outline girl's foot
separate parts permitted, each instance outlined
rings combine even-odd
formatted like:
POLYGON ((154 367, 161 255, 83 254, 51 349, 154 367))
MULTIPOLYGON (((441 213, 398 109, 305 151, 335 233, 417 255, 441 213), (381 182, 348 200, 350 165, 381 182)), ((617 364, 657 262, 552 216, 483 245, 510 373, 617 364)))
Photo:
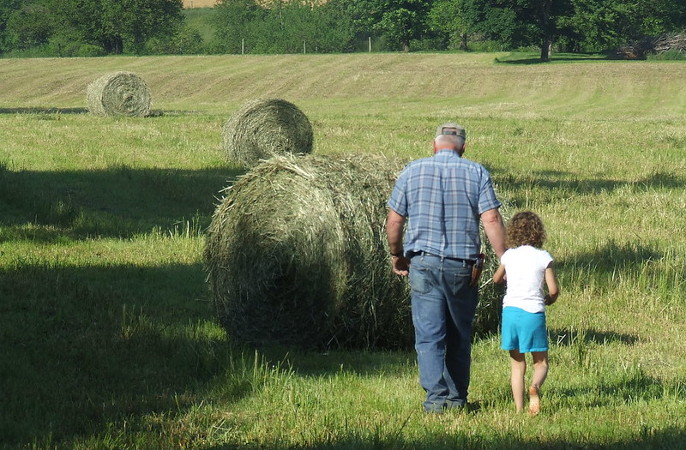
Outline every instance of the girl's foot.
POLYGON ((539 388, 533 384, 529 389, 529 415, 537 415, 540 411, 540 403, 539 388))

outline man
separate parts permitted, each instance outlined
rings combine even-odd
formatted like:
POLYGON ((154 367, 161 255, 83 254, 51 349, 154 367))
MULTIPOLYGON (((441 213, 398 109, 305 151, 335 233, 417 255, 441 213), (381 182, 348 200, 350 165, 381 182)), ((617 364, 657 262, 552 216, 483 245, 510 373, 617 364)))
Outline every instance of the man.
POLYGON ((496 198, 489 172, 479 164, 462 158, 465 148, 466 131, 463 127, 455 123, 447 123, 439 127, 433 144, 434 156, 410 162, 399 176, 388 203, 389 208, 386 229, 394 273, 404 276, 409 275, 411 290, 411 304, 420 382, 427 394, 423 405, 426 412, 439 413, 446 409, 466 407, 470 377, 472 324, 478 299, 478 284, 471 282, 473 265, 481 251, 479 220, 483 223, 487 238, 499 258, 505 251, 505 229, 498 208, 502 205, 496 198), (407 219, 407 227, 403 246, 403 231, 407 219))

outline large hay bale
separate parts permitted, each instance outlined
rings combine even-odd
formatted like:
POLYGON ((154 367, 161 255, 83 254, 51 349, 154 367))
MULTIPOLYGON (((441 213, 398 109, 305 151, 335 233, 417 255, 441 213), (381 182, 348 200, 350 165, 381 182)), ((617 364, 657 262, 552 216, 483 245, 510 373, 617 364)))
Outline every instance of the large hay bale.
POLYGON ((90 83, 87 88, 87 102, 89 110, 92 114, 99 116, 134 116, 142 117, 150 115, 151 101, 151 92, 143 79, 134 73, 121 71, 107 74, 90 83))
POLYGON ((223 127, 223 147, 229 159, 240 163, 247 167, 254 167, 260 160, 283 154, 307 154, 312 152, 313 140, 313 132, 310 121, 304 113, 294 104, 282 99, 257 99, 246 104, 234 113, 225 123, 223 127))
MULTIPOLYGON (((481 278, 479 284, 479 302, 474 320, 473 331, 476 337, 489 335, 498 331, 500 327, 500 322, 502 315, 502 300, 505 293, 505 284, 495 284, 493 281, 493 276, 499 265, 499 260, 489 243, 482 225, 480 228, 482 248, 486 258, 481 278)), ((503 204, 500 209, 504 223, 508 223, 511 213, 511 208, 507 200, 504 200, 500 194, 499 198, 503 204)))
MULTIPOLYGON (((224 191, 225 196, 215 211, 208 233, 204 256, 210 284, 219 318, 233 340, 255 345, 278 344, 309 348, 412 348, 414 337, 410 314, 408 281, 392 273, 385 232, 386 202, 398 173, 402 168, 402 162, 381 157, 362 156, 338 158, 309 155, 301 158, 285 155, 263 162, 224 191)), ((475 331, 494 332, 498 327, 500 299, 481 299, 475 331)), ((487 259, 483 281, 496 270, 497 257, 487 259)))

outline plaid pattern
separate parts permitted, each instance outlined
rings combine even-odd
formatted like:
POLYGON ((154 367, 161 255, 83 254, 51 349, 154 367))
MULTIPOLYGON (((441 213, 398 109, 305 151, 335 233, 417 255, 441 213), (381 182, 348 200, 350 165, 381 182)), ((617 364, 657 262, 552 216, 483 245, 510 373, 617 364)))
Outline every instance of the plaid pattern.
POLYGON ((397 213, 408 218, 404 240, 404 248, 406 252, 423 251, 440 256, 452 258, 475 259, 480 252, 479 216, 484 212, 502 206, 496 197, 489 172, 478 163, 461 158, 458 153, 451 150, 440 150, 432 157, 420 159, 408 164, 398 178, 387 205, 397 213))

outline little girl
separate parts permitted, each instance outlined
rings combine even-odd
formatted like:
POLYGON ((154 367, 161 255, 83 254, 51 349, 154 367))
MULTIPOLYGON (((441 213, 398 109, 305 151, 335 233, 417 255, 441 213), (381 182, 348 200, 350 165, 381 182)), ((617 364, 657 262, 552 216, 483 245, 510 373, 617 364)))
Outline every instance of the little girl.
POLYGON ((507 287, 503 302, 501 348, 509 351, 511 359, 511 384, 516 410, 521 413, 524 408, 524 379, 526 371, 525 353, 532 353, 534 370, 531 384, 529 388, 529 413, 534 416, 540 412, 539 391, 547 376, 548 368, 548 342, 545 313, 545 305, 552 305, 560 294, 553 268, 553 259, 549 253, 541 248, 546 236, 541 219, 532 212, 526 211, 515 214, 511 219, 506 230, 506 245, 508 249, 501 257, 501 263, 493 277, 495 283, 506 281, 507 287), (547 287, 547 295, 543 290, 544 280, 547 287))

